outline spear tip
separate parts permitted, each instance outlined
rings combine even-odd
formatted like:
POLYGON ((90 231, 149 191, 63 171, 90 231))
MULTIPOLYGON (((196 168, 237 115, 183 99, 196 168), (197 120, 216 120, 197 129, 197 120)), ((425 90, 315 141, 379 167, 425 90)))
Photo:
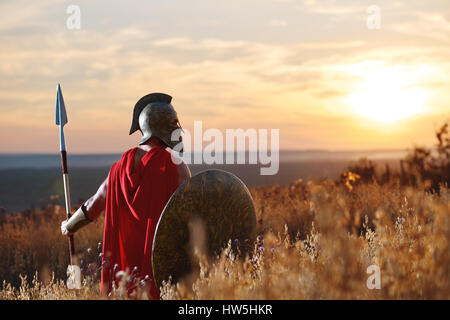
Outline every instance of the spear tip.
POLYGON ((60 85, 58 82, 57 89, 56 109, 56 118, 55 116, 56 121, 56 125, 60 125, 63 126, 68 122, 67 119, 67 115, 66 113, 64 101, 60 85))

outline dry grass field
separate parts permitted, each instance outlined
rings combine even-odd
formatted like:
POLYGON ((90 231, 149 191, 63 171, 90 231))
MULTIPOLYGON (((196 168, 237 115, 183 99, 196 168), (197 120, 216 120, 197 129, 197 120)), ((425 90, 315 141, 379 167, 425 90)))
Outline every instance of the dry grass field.
MULTIPOLYGON (((425 191, 420 187, 403 187, 397 184, 362 184, 351 187, 351 184, 338 184, 332 181, 308 182, 297 181, 289 186, 251 189, 256 206, 259 236, 250 256, 241 257, 229 247, 224 249, 220 257, 208 258, 199 251, 197 255, 200 271, 177 283, 166 283, 160 291, 163 299, 450 299, 449 272, 449 250, 450 228, 449 217, 450 189, 442 187, 439 194, 425 191), (369 276, 366 269, 371 265, 379 266, 381 274, 381 289, 368 289, 366 282, 369 276)), ((64 213, 62 207, 51 205, 44 209, 12 216, 3 215, 0 225, 0 278, 3 282, 0 292, 0 299, 90 299, 123 298, 120 287, 108 297, 99 295, 98 246, 102 236, 102 219, 80 231, 76 236, 77 250, 80 255, 85 276, 83 288, 77 291, 68 290, 63 280, 68 262, 67 241, 60 235, 59 225, 64 213)))
MULTIPOLYGON (((338 180, 306 181, 298 180, 286 186, 259 187, 251 190, 256 208, 258 237, 254 243, 236 243, 232 238, 219 257, 206 257, 198 247, 194 258, 199 270, 176 283, 165 283, 161 289, 161 299, 450 299, 449 267, 450 263, 450 190, 447 185, 449 178, 450 138, 438 132, 438 156, 432 156, 428 149, 416 148, 406 160, 401 173, 393 174, 387 171, 379 176, 366 160, 344 172, 338 180), (378 266, 380 273, 380 288, 369 289, 367 283, 372 274, 370 266, 378 266), (239 254, 246 251, 251 254, 239 254)), ((65 284, 68 255, 67 241, 60 233, 60 223, 65 217, 64 209, 54 203, 44 208, 27 211, 14 216, 0 211, 0 299, 128 299, 123 293, 128 277, 123 276, 120 286, 114 289, 110 296, 102 296, 99 292, 99 258, 103 229, 103 218, 81 230, 75 235, 76 247, 84 276, 83 287, 79 290, 68 290, 65 284)), ((135 298, 146 298, 137 287, 135 298)), ((441 132, 448 133, 446 125, 441 132)))

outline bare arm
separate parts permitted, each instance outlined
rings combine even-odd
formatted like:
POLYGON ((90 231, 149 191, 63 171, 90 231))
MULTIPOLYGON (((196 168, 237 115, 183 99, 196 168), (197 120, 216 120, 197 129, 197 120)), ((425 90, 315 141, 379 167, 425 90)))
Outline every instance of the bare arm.
POLYGON ((183 182, 191 177, 191 173, 189 168, 183 160, 178 166, 177 164, 178 174, 178 185, 181 185, 183 182))
POLYGON ((101 212, 105 209, 106 205, 107 188, 109 175, 100 186, 96 193, 90 198, 74 213, 70 219, 61 222, 61 231, 63 235, 70 235, 89 223, 94 220, 97 219, 101 212))
POLYGON ((103 182, 100 186, 96 193, 84 203, 84 207, 83 208, 86 215, 90 220, 95 220, 99 217, 100 213, 104 210, 106 206, 106 202, 107 190, 109 175, 103 182))

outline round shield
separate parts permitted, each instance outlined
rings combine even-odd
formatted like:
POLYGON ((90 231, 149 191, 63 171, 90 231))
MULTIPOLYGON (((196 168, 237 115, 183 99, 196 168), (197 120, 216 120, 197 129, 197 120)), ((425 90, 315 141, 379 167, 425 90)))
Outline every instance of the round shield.
POLYGON ((161 215, 156 229, 153 243, 152 260, 153 274, 157 287, 161 286, 163 280, 168 280, 171 275, 173 282, 188 274, 191 269, 191 260, 192 240, 198 232, 204 235, 203 243, 205 251, 210 255, 218 254, 227 244, 228 240, 252 241, 255 235, 256 217, 253 201, 245 184, 236 176, 228 172, 220 170, 207 170, 196 175, 186 181, 176 190, 167 203, 161 215), (202 226, 201 230, 193 228, 193 224, 198 223, 202 226))

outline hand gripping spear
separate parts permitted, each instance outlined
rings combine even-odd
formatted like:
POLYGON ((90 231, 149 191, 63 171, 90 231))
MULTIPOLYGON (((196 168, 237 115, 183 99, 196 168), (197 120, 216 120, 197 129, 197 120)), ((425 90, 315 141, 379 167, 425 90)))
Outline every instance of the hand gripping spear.
MULTIPOLYGON (((65 140, 63 128, 68 121, 64 102, 60 84, 58 84, 57 88, 56 111, 56 125, 58 125, 60 129, 59 133, 60 139, 60 148, 62 164, 63 181, 65 198, 65 204, 67 219, 70 219, 71 215, 71 206, 69 182, 67 159, 67 153, 65 144, 65 140)), ((67 281, 67 285, 69 289, 80 288, 81 284, 80 276, 81 276, 80 268, 74 264, 75 249, 74 244, 74 239, 73 235, 68 236, 69 242, 70 265, 68 266, 67 273, 69 277, 67 281)))

